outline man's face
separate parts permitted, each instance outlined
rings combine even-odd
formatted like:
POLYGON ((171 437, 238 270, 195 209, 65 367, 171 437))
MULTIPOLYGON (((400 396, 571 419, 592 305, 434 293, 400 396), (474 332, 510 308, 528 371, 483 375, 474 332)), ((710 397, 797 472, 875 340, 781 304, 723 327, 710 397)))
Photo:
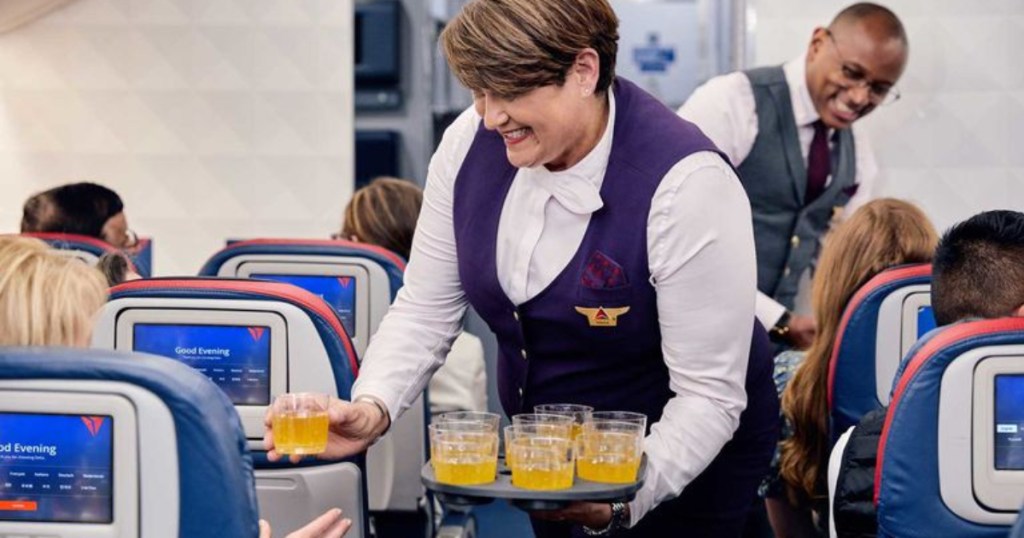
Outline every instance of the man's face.
POLYGON ((832 29, 818 28, 813 34, 806 61, 806 78, 812 101, 823 122, 831 128, 842 129, 850 127, 853 122, 866 115, 895 94, 893 88, 904 70, 907 58, 907 48, 900 40, 889 37, 872 19, 868 18, 855 22, 835 25, 832 29))

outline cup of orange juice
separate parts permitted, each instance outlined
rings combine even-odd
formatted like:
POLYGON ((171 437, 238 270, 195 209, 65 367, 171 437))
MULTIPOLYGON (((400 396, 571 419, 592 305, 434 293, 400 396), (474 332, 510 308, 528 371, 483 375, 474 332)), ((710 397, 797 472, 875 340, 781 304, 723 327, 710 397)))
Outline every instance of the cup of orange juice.
POLYGON ((520 488, 534 490, 557 490, 572 488, 574 473, 573 444, 569 436, 555 437, 528 433, 529 429, 523 429, 512 435, 513 441, 505 448, 510 467, 512 484, 520 488))
POLYGON ((497 467, 498 435, 489 425, 478 422, 455 420, 431 424, 428 428, 430 441, 431 463, 438 482, 453 485, 478 485, 491 483, 496 479, 497 467))
POLYGON ((578 475, 581 479, 605 483, 630 483, 636 481, 643 451, 642 447, 644 432, 644 426, 640 424, 620 421, 592 421, 587 424, 581 434, 576 440, 576 458, 578 475))
POLYGON ((590 416, 593 411, 593 407, 584 405, 574 404, 544 404, 534 406, 534 412, 540 414, 551 414, 567 416, 574 418, 573 437, 577 437, 581 433, 583 423, 587 422, 590 416))
POLYGON ((326 449, 328 434, 328 410, 329 398, 327 394, 313 393, 286 393, 277 396, 272 406, 271 428, 273 432, 275 449, 278 453, 288 455, 309 455, 323 453, 326 449))

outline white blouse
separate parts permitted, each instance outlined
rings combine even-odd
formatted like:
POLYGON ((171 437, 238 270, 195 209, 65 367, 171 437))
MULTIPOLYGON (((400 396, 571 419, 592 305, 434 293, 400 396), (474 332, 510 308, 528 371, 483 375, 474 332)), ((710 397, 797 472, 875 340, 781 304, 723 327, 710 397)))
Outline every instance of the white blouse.
MULTIPOLYGON (((630 507, 633 524, 660 502, 676 496, 713 460, 737 428, 746 403, 745 380, 756 289, 756 272, 750 206, 735 172, 716 154, 702 151, 684 158, 665 175, 653 198, 647 225, 649 267, 655 287, 663 353, 675 395, 666 405, 663 415, 644 442, 649 464, 645 484, 630 507)), ((369 346, 352 396, 371 395, 383 400, 394 418, 410 405, 445 358, 468 306, 459 278, 452 215, 454 182, 482 118, 470 107, 448 129, 430 163, 424 201, 405 278, 405 284, 369 346)), ((544 168, 519 169, 505 201, 499 223, 496 252, 499 282, 513 303, 521 304, 543 290, 565 267, 581 243, 592 213, 604 205, 599 194, 612 145, 615 105, 612 97, 608 124, 598 145, 581 161, 566 171, 552 172, 544 168)))

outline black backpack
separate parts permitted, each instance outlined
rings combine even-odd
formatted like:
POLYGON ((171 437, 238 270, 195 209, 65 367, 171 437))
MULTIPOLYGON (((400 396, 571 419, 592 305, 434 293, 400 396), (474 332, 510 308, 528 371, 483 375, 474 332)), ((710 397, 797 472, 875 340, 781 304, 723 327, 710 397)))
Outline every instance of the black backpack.
POLYGON ((838 538, 875 538, 877 534, 877 514, 874 502, 874 483, 878 446, 885 420, 887 408, 872 411, 863 417, 853 430, 843 452, 832 505, 832 512, 838 538))

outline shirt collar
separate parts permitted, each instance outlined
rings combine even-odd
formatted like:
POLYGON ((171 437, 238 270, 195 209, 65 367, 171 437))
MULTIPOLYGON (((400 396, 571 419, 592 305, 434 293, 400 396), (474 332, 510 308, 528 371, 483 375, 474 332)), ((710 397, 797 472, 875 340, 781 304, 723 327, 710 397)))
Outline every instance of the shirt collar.
POLYGON ((606 95, 609 102, 609 111, 608 118, 603 134, 595 147, 580 161, 566 170, 552 172, 543 167, 529 169, 529 174, 534 184, 550 193, 560 205, 572 213, 581 215, 593 213, 603 207, 600 192, 611 151, 616 112, 615 99, 610 87, 606 95))
POLYGON ((811 98, 806 78, 806 57, 803 55, 784 64, 783 68, 789 91, 795 121, 798 127, 809 126, 820 118, 811 98))

